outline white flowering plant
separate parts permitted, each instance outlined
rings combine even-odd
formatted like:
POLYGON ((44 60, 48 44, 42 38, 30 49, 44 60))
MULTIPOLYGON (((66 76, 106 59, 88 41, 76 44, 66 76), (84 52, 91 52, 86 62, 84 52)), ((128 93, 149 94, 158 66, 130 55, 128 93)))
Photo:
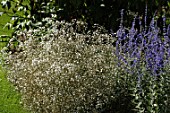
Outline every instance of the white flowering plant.
POLYGON ((106 33, 102 27, 97 26, 95 32, 88 32, 85 34, 82 33, 86 31, 86 24, 80 21, 73 22, 71 23, 55 21, 49 18, 44 19, 49 22, 46 27, 41 27, 24 32, 25 39, 23 42, 18 39, 19 45, 15 48, 18 49, 14 52, 9 52, 5 59, 6 59, 7 67, 9 71, 8 75, 8 79, 22 95, 22 99, 23 105, 31 110, 36 113, 80 113, 89 112, 87 113, 96 112, 104 112, 108 110, 112 111, 112 107, 113 102, 118 102, 115 98, 116 92, 116 77, 117 71, 115 55, 113 54, 113 50, 116 48, 112 46, 112 36, 106 33), (74 29, 73 24, 77 24, 74 29))

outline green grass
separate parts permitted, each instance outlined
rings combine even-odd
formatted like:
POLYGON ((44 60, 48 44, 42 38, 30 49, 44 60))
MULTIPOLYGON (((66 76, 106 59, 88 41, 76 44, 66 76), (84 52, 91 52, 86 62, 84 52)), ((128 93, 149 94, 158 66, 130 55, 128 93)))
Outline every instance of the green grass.
POLYGON ((24 107, 20 104, 20 101, 21 95, 17 92, 14 90, 14 86, 11 85, 8 81, 6 77, 6 70, 4 70, 0 65, 0 113, 30 113, 26 110, 22 108, 24 107))

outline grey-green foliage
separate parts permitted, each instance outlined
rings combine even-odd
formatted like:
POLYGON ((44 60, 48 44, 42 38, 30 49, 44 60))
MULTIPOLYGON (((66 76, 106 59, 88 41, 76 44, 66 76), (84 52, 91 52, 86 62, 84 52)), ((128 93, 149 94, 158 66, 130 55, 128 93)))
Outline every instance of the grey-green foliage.
POLYGON ((169 72, 165 73, 167 74, 160 75, 159 77, 150 76, 150 75, 145 73, 141 78, 140 85, 139 82, 136 85, 134 84, 131 90, 133 91, 132 94, 133 97, 132 102, 135 105, 134 110, 135 112, 140 113, 145 113, 143 112, 152 113, 169 113, 170 111, 169 107, 170 105, 170 95, 169 88, 170 90, 169 83, 170 85, 169 78, 169 72))
MULTIPOLYGON (((26 32, 27 36, 27 40, 19 43, 18 48, 22 50, 22 52, 10 54, 9 52, 7 59, 10 72, 9 71, 8 79, 13 83, 23 96, 22 97, 22 101, 24 105, 36 113, 91 113, 98 112, 104 108, 107 104, 114 100, 115 95, 114 90, 116 78, 114 72, 116 68, 115 65, 115 59, 113 53, 114 47, 110 44, 102 44, 102 40, 105 39, 111 40, 111 36, 107 34, 103 34, 99 32, 100 28, 98 30, 94 31, 92 35, 85 35, 76 33, 72 27, 66 27, 72 25, 69 23, 56 21, 52 21, 54 25, 44 33, 45 29, 41 27, 35 30, 30 30, 26 32), (87 43, 87 37, 90 37, 94 43, 87 43), (58 26, 62 27, 59 29, 55 28, 58 26), (42 34, 39 36, 37 35, 42 34)), ((78 21, 77 30, 83 23, 78 21)))

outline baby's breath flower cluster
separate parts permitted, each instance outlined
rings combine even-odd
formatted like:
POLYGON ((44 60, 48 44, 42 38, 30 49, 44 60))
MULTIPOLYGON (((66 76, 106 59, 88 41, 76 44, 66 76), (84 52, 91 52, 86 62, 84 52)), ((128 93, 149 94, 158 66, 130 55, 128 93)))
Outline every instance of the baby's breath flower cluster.
MULTIPOLYGON (((20 42, 18 48, 22 48, 22 52, 11 53, 9 52, 7 59, 10 71, 8 77, 9 81, 10 81, 15 85, 17 90, 20 91, 23 96, 22 101, 24 105, 36 113, 90 113, 99 112, 108 103, 112 100, 114 96, 115 74, 114 72, 116 67, 114 67, 115 63, 113 52, 114 47, 109 43, 111 36, 105 33, 100 33, 102 28, 97 29, 96 31, 91 34, 87 34, 79 33, 73 28, 73 24, 64 22, 54 21, 47 18, 49 22, 52 22, 51 26, 47 31, 46 27, 41 27, 35 30, 31 30, 27 32, 25 32, 26 36, 26 40, 24 42, 20 42), (105 41, 105 44, 101 44, 105 41)), ((77 21, 75 29, 85 29, 85 24, 79 21, 77 21)))

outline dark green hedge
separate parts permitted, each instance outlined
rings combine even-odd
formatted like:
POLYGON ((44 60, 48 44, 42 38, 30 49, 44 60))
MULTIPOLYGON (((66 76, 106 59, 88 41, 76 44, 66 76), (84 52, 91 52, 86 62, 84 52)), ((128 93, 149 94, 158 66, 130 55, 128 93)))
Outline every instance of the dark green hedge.
POLYGON ((152 17, 156 10, 157 12, 157 16, 161 17, 163 13, 162 10, 162 6, 167 6, 165 7, 168 17, 168 8, 169 10, 168 4, 168 0, 56 0, 57 5, 63 10, 58 11, 59 19, 64 19, 69 20, 73 18, 78 18, 87 21, 90 25, 91 27, 91 24, 98 23, 105 26, 108 29, 113 28, 111 29, 117 30, 120 18, 120 11, 121 9, 125 9, 125 13, 124 17, 126 21, 124 21, 124 24, 127 26, 131 25, 131 19, 133 19, 134 15, 138 13, 143 19, 144 21, 145 8, 146 2, 148 6, 148 22, 152 17))
MULTIPOLYGON (((24 11, 23 15, 13 23, 13 27, 15 27, 26 19, 29 20, 29 19, 33 21, 34 22, 41 21, 42 18, 51 16, 51 14, 57 14, 59 20, 65 20, 70 21, 73 19, 77 19, 85 21, 91 26, 96 23, 105 26, 107 30, 108 29, 112 28, 114 31, 118 28, 120 20, 120 10, 125 8, 124 13, 124 22, 125 26, 127 26, 131 25, 131 21, 134 17, 135 14, 138 14, 143 20, 144 22, 145 9, 146 3, 148 7, 148 25, 150 21, 156 11, 156 16, 161 17, 162 17, 163 13, 163 7, 162 9, 163 5, 165 10, 167 18, 168 17, 170 17, 170 1, 168 0, 20 0, 16 2, 17 1, 11 0, 2 0, 4 1, 2 6, 7 9, 12 9, 14 13, 15 16, 17 16, 16 13, 19 8, 21 9, 20 10, 24 11), (20 6, 24 7, 20 8, 20 6), (15 7, 10 7, 13 6, 15 7)), ((161 21, 163 20, 159 19, 158 25, 162 27, 161 21)), ((24 27, 27 27, 31 25, 28 25, 24 27)), ((167 22, 169 21, 170 24, 170 20, 169 19, 167 22)))

